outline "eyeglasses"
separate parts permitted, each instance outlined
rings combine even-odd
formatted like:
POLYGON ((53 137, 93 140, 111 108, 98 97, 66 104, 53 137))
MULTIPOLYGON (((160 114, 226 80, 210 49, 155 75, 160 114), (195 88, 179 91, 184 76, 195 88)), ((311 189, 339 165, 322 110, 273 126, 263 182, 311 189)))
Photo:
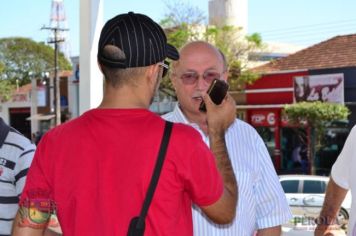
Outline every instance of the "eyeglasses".
POLYGON ((165 62, 159 62, 158 65, 161 66, 162 66, 163 70, 162 74, 162 78, 166 76, 168 72, 169 68, 169 62, 167 61, 163 61, 165 62))
MULTIPOLYGON (((197 72, 186 72, 180 76, 180 78, 184 84, 191 85, 195 84, 198 80, 200 76, 197 72)), ((210 84, 215 79, 220 79, 221 75, 220 73, 212 71, 205 71, 202 75, 202 77, 206 83, 210 84)))

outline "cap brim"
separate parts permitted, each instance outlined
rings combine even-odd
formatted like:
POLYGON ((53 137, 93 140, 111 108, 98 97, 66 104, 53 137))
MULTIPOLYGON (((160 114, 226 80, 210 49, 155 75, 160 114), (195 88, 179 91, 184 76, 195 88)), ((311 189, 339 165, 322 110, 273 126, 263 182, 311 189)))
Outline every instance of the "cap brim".
POLYGON ((179 53, 177 49, 173 46, 169 44, 167 44, 167 57, 170 59, 174 60, 178 60, 179 58, 179 53))

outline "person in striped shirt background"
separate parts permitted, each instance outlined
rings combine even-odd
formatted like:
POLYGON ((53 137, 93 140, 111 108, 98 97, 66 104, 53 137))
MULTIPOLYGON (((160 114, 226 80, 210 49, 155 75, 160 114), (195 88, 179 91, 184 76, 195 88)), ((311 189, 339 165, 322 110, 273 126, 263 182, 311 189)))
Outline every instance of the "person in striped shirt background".
POLYGON ((19 197, 23 189, 28 169, 32 161, 36 147, 32 142, 14 129, 6 124, 0 116, 0 236, 10 235, 12 226, 12 223, 18 209, 18 205, 19 197))
MULTIPOLYGON (((289 220, 292 216, 286 199, 277 176, 270 157, 263 141, 254 128, 237 118, 225 133, 226 144, 231 161, 239 187, 239 197, 236 217, 232 224, 226 225, 215 224, 208 220, 198 208, 194 209, 193 214, 194 235, 215 236, 250 236, 255 234, 259 236, 272 236, 281 235, 281 225, 289 220)), ((163 118, 170 121, 187 124, 195 128, 200 134, 205 143, 209 146, 209 135, 207 131, 207 114, 199 111, 199 106, 212 80, 216 78, 227 81, 227 63, 221 51, 209 43, 201 41, 197 41, 186 44, 180 51, 180 58, 177 62, 173 62, 173 66, 170 78, 177 94, 178 103, 173 111, 164 115, 163 118)))

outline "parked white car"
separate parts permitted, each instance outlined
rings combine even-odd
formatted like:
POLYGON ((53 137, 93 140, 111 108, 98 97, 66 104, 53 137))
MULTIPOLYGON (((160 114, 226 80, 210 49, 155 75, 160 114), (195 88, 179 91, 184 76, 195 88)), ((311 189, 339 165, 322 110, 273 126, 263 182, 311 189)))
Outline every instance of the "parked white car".
MULTIPOLYGON (((311 221, 308 223, 312 224, 312 220, 319 216, 320 211, 324 201, 326 188, 330 177, 321 176, 305 175, 279 175, 280 182, 284 191, 293 215, 295 219, 302 219, 302 221, 311 221)), ((349 190, 341 206, 338 217, 338 223, 343 224, 347 222, 349 218, 349 214, 351 206, 351 194, 349 190)))

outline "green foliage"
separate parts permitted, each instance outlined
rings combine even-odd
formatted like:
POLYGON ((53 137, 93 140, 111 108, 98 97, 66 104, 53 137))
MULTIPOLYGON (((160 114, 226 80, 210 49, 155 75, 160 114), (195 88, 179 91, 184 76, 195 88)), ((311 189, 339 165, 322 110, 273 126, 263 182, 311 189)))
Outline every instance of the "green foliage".
POLYGON ((315 174, 314 158, 315 154, 323 147, 325 141, 324 139, 325 129, 328 124, 333 121, 343 120, 347 119, 347 118, 350 113, 347 107, 341 104, 328 103, 324 102, 317 101, 315 102, 302 102, 293 104, 285 105, 284 111, 291 123, 304 126, 308 125, 311 129, 311 141, 308 148, 308 153, 310 153, 310 158, 309 160, 311 168, 311 174, 315 174))
POLYGON ((4 102, 10 99, 12 91, 15 91, 13 90, 17 87, 13 84, 9 82, 11 81, 7 80, 0 80, 0 102, 4 102))
POLYGON ((212 26, 208 27, 205 33, 205 40, 217 46, 224 54, 226 58, 227 62, 229 66, 229 77, 230 89, 235 90, 240 90, 240 85, 246 83, 251 84, 261 77, 260 75, 246 70, 247 63, 247 56, 249 52, 259 50, 263 46, 261 38, 259 34, 247 35, 247 36, 242 33, 242 29, 239 27, 226 25, 221 27, 212 26))
POLYGON ((249 42, 253 43, 256 47, 261 48, 259 47, 264 47, 264 45, 261 37, 260 34, 256 33, 252 33, 254 34, 248 35, 247 34, 246 38, 249 42))
POLYGON ((286 114, 290 120, 297 123, 302 122, 308 122, 308 124, 317 128, 320 126, 324 126, 326 122, 346 119, 349 114, 349 111, 347 107, 341 104, 329 103, 317 101, 315 102, 302 102, 293 104, 289 104, 284 107, 286 114))
POLYGON ((329 103, 317 101, 315 102, 303 102, 292 104, 285 105, 284 111, 288 118, 292 123, 305 125, 307 124, 315 130, 315 134, 317 149, 323 146, 323 137, 325 130, 326 125, 330 122, 339 120, 343 120, 347 119, 348 115, 350 114, 349 109, 345 106, 341 104, 329 103))
POLYGON ((173 86, 168 76, 167 76, 163 78, 159 86, 160 91, 164 90, 168 90, 172 92, 173 94, 174 88, 173 90, 173 86))
POLYGON ((0 74, 3 73, 4 69, 5 69, 5 65, 0 61, 0 74))
POLYGON ((175 27, 167 30, 167 41, 171 44, 177 48, 180 48, 185 44, 192 38, 195 38, 196 35, 195 34, 189 27, 186 23, 182 23, 179 27, 175 27))
POLYGON ((238 78, 234 80, 237 82, 238 82, 246 84, 252 84, 257 80, 261 78, 261 76, 260 74, 249 71, 247 71, 247 70, 242 73, 241 73, 240 77, 231 77, 234 78, 238 78))
MULTIPOLYGON (((54 49, 51 47, 42 43, 36 42, 31 39, 16 37, 14 38, 4 38, 0 39, 0 81, 5 80, 9 82, 2 82, 0 86, 3 87, 1 91, 7 91, 7 85, 9 84, 15 85, 17 80, 20 86, 21 86, 30 82, 30 76, 38 76, 45 72, 52 72, 54 69, 54 49)), ((59 53, 58 60, 58 66, 59 70, 70 70, 71 66, 70 62, 65 57, 62 53, 59 53)))

